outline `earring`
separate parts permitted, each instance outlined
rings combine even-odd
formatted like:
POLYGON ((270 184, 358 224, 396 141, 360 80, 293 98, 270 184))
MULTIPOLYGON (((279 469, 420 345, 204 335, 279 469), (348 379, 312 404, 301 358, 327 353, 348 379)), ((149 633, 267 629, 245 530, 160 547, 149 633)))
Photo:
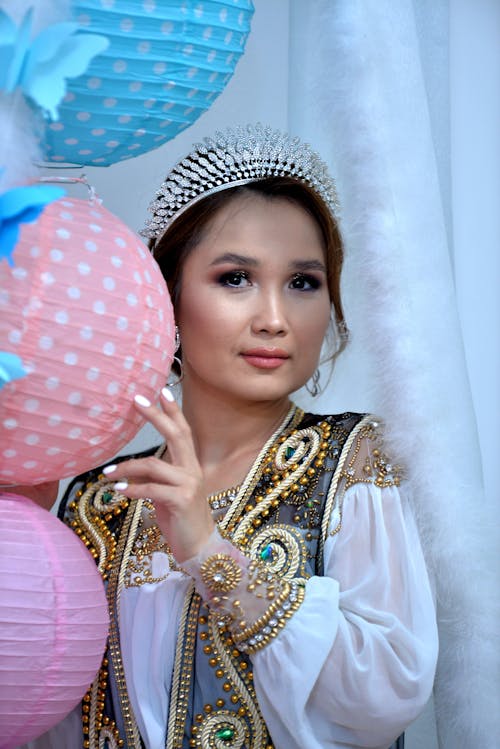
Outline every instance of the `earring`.
POLYGON ((316 397, 320 392, 320 388, 319 384, 320 378, 320 370, 317 368, 311 378, 311 385, 309 381, 305 385, 307 391, 312 397, 316 397))
POLYGON ((184 377, 184 373, 182 361, 180 356, 176 356, 177 352, 180 351, 180 334, 178 326, 176 324, 175 329, 174 356, 173 361, 177 366, 179 373, 176 380, 170 381, 166 383, 170 387, 174 387, 180 384, 184 377))

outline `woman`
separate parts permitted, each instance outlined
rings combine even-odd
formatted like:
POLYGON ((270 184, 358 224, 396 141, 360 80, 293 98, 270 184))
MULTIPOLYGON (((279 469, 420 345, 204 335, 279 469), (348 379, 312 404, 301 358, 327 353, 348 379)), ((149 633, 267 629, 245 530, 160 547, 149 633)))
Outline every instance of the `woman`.
MULTIPOLYGON (((351 413, 329 416, 306 414, 292 404, 290 395, 314 377, 324 339, 331 326, 342 349, 347 337, 339 289, 342 255, 334 187, 322 161, 303 144, 259 126, 218 135, 203 144, 172 170, 154 200, 147 235, 172 293, 181 345, 183 411, 165 387, 156 407, 137 392, 135 405, 163 436, 167 445, 78 478, 71 489, 65 517, 94 554, 105 579, 113 612, 109 648, 101 672, 83 701, 84 746, 171 747, 234 747, 259 748, 388 747, 421 710, 432 688, 437 646, 433 604, 418 538, 400 487, 400 472, 384 454, 380 427, 372 417, 351 413)), ((74 746, 75 712, 57 730, 59 746, 74 746)))

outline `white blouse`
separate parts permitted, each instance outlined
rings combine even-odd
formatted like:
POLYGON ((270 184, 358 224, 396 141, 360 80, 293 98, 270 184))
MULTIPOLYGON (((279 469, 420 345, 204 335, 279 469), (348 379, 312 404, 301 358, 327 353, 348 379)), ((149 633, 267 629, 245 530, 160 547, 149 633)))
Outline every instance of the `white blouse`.
MULTIPOLYGON (((324 577, 311 577, 307 582, 304 602, 279 634, 269 644, 252 657, 254 682, 259 704, 276 749, 354 749, 360 747, 385 749, 423 709, 432 689, 438 647, 437 632, 432 595, 418 536, 408 505, 398 488, 357 483, 345 491, 341 532, 327 537, 324 552, 324 577)), ((131 702, 146 749, 164 749, 178 621, 190 580, 183 573, 171 570, 164 581, 124 589, 121 598, 120 621, 122 655, 131 702)), ((55 729, 29 745, 30 749, 80 749, 81 739, 75 737, 75 719, 73 713, 55 729)), ((154 552, 152 574, 161 578, 168 570, 168 558, 164 553, 154 552)))

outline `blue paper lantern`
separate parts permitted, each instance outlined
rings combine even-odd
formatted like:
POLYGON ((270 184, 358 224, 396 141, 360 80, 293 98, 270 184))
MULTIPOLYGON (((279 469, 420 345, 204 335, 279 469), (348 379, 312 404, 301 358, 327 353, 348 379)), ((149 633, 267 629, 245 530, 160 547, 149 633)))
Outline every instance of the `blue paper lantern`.
POLYGON ((160 146, 186 128, 208 109, 227 84, 244 49, 253 15, 253 0, 77 0, 73 6, 75 18, 86 32, 107 35, 110 46, 92 61, 85 74, 68 82, 67 94, 59 109, 59 120, 47 125, 44 146, 46 160, 55 163, 66 162, 98 166, 105 166, 131 158, 160 146))

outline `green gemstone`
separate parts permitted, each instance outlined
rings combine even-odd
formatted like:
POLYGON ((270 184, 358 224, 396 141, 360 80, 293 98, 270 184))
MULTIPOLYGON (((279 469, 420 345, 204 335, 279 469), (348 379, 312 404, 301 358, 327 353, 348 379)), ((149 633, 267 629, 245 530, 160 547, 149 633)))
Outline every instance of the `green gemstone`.
POLYGON ((308 500, 306 504, 308 508, 312 508, 314 504, 312 500, 308 500))
POLYGON ((230 741, 234 736, 234 729, 230 728, 226 728, 222 729, 219 729, 215 734, 216 738, 220 739, 223 741, 230 741))
POLYGON ((272 549, 270 544, 268 544, 260 553, 260 558, 264 561, 266 561, 272 557, 272 549))
POLYGON ((288 460, 293 456, 295 452, 295 448, 293 448, 290 446, 288 446, 285 451, 286 459, 288 460))
POLYGON ((103 493, 102 499, 105 504, 109 503, 112 500, 113 496, 112 492, 107 491, 103 493))

